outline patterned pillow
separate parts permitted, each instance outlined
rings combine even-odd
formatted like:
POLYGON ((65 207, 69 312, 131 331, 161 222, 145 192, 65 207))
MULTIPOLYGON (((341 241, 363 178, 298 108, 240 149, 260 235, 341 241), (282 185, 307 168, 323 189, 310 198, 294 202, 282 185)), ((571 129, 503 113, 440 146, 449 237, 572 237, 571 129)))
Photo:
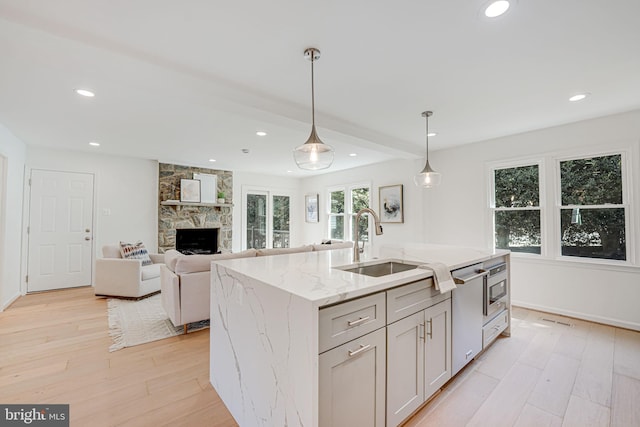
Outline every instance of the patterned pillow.
POLYGON ((147 250, 144 245, 140 240, 135 243, 130 243, 120 242, 120 249, 122 257, 126 259, 142 259, 142 266, 145 266, 153 264, 147 250))

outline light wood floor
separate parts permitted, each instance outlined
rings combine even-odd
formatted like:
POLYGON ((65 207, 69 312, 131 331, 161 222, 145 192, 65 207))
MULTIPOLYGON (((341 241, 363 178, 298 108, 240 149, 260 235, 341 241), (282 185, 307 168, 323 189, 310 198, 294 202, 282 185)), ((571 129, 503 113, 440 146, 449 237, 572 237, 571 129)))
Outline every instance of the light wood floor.
MULTIPOLYGON (((206 330, 108 353, 111 339, 108 335, 106 300, 94 297, 91 287, 23 296, 0 315, 0 403, 70 403, 71 426, 235 426, 235 423, 208 381, 209 334, 206 330)), ((490 349, 466 368, 405 425, 413 427, 436 426, 640 426, 640 333, 516 308, 513 312, 512 338, 499 338, 490 349), (540 319, 541 317, 562 322, 555 323, 540 319)))
POLYGON ((71 426, 237 426, 209 382, 209 329, 108 353, 108 349, 112 342, 108 332, 106 299, 95 298, 92 288, 78 288, 69 290, 32 294, 20 298, 0 315, 0 403, 59 403, 70 404, 71 426))
POLYGON ((407 423, 406 427, 449 426, 515 426, 519 427, 564 426, 586 427, 591 426, 640 427, 640 333, 515 307, 512 313, 512 337, 501 337, 483 354, 464 369, 424 408, 407 423))

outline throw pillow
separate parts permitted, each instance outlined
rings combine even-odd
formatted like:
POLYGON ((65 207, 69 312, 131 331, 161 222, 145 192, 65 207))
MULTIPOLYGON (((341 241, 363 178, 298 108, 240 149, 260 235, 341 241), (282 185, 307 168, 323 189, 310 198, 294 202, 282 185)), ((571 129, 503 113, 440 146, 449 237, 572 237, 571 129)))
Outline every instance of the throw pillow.
POLYGON ((142 265, 145 266, 153 264, 148 252, 144 245, 140 240, 135 243, 130 243, 120 242, 120 247, 121 253, 123 258, 128 259, 142 259, 142 265))

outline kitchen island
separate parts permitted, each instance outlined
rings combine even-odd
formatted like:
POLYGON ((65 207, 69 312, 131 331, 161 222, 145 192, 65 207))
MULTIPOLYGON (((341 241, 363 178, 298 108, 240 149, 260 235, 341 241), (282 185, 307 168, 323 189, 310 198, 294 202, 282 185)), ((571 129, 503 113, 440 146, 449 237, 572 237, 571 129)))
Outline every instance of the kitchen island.
MULTIPOLYGON (((346 249, 253 258, 232 259, 212 263, 210 378, 212 384, 232 415, 241 426, 322 426, 321 401, 326 401, 326 390, 322 390, 321 353, 328 354, 341 344, 360 345, 350 354, 368 353, 375 378, 363 401, 352 408, 355 413, 363 410, 363 402, 373 393, 382 398, 371 409, 371 425, 384 425, 385 411, 383 384, 386 360, 386 292, 409 284, 426 288, 440 304, 451 295, 435 295, 432 286, 432 270, 419 268, 379 277, 373 277, 341 270, 337 267, 352 264, 352 252, 346 249), (327 339, 320 335, 337 326, 337 317, 322 316, 349 304, 359 304, 362 313, 371 313, 349 321, 358 329, 377 334, 382 343, 371 348, 357 342, 358 335, 348 331, 333 331, 327 339), (374 301, 371 306, 366 306, 369 300, 374 301)), ((493 252, 476 249, 414 244, 382 247, 379 257, 414 263, 441 262, 453 270, 499 257, 508 260, 508 251, 493 252)))

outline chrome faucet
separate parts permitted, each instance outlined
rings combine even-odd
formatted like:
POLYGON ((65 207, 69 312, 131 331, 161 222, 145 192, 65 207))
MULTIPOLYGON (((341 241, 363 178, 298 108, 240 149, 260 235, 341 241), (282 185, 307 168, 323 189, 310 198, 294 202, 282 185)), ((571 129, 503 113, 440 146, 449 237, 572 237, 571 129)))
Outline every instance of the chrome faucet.
POLYGON ((359 220, 362 214, 367 213, 373 216, 374 220, 375 235, 382 235, 383 231, 379 218, 375 211, 369 208, 364 208, 357 212, 355 219, 354 241, 353 260, 354 263, 360 262, 360 253, 361 251, 359 245, 359 235, 358 226, 359 220))

